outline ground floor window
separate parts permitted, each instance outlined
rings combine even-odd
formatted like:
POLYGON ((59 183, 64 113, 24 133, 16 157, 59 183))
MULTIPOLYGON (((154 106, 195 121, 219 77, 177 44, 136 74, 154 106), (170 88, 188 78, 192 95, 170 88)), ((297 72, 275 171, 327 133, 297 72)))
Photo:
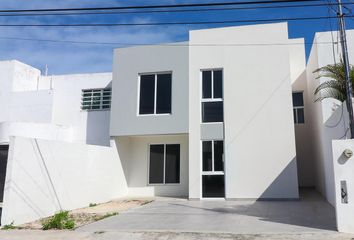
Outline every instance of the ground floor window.
POLYGON ((224 142, 220 140, 214 140, 210 141, 203 141, 202 144, 202 194, 203 198, 220 198, 225 197, 224 166, 224 142))
POLYGON ((180 182, 180 144, 151 144, 149 151, 150 151, 149 158, 149 184, 175 184, 180 182))

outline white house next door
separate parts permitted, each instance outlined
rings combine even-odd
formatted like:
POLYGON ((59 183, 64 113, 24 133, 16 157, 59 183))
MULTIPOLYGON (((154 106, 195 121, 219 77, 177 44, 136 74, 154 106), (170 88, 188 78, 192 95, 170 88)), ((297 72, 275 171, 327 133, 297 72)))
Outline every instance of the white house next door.
POLYGON ((203 141, 202 144, 202 198, 225 198, 225 188, 224 165, 223 150, 224 148, 222 140, 213 140, 211 141, 203 141))

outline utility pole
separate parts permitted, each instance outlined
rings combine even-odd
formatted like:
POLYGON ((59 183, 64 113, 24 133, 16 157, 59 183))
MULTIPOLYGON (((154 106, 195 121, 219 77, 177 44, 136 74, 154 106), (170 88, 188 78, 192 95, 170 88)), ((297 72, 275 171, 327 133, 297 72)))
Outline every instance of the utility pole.
POLYGON ((350 77, 350 67, 349 62, 347 45, 345 27, 345 22, 344 18, 342 2, 341 0, 337 0, 338 2, 338 13, 340 29, 340 38, 342 51, 343 61, 345 67, 346 87, 346 102, 347 108, 349 115, 349 120, 351 137, 353 140, 354 136, 354 119, 353 108, 352 99, 353 95, 352 88, 352 83, 350 77))

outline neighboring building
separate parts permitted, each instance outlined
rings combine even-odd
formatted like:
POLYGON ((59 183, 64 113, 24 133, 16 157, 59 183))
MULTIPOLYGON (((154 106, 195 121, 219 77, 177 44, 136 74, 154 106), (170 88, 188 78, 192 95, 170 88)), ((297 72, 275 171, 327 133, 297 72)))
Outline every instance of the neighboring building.
MULTIPOLYGON (((316 97, 321 96, 314 96, 315 89, 321 83, 328 80, 327 78, 318 78, 318 74, 313 73, 315 70, 326 65, 340 62, 341 48, 337 40, 337 31, 333 32, 324 32, 316 33, 307 64, 306 76, 302 80, 302 85, 297 89, 303 91, 304 95, 305 115, 305 124, 302 126, 297 125, 297 128, 303 127, 303 131, 301 135, 297 135, 297 142, 302 143, 298 150, 301 150, 298 155, 300 155, 309 168, 313 169, 307 178, 308 184, 315 186, 318 191, 334 206, 335 204, 335 194, 332 146, 332 140, 337 139, 345 139, 350 137, 349 126, 349 122, 346 105, 334 99, 327 99, 320 102, 315 102, 316 97)), ((354 30, 347 30, 348 49, 350 62, 354 63, 354 48, 352 43, 354 42, 354 30)))
POLYGON ((81 74, 50 76, 42 76, 39 70, 17 61, 0 61, 0 92, 0 107, 2 111, 0 115, 0 143, 5 144, 9 142, 9 136, 20 136, 53 140, 61 140, 66 141, 109 146, 109 130, 110 102, 112 73, 81 74), (108 100, 105 102, 106 94, 108 100))
POLYGON ((232 27, 190 31, 190 42, 162 45, 133 47, 115 50, 113 69, 111 124, 110 136, 116 138, 117 146, 126 150, 120 156, 127 182, 130 195, 149 196, 181 196, 197 199, 212 197, 231 199, 248 198, 259 199, 298 199, 298 185, 294 130, 292 110, 291 79, 299 72, 291 73, 292 69, 301 68, 303 63, 298 67, 291 64, 298 64, 298 60, 292 62, 291 55, 292 40, 288 38, 287 23, 275 24, 232 27))
POLYGON ((42 76, 39 70, 17 61, 0 61, 0 139, 0 202, 3 202, 3 196, 6 168, 6 163, 8 155, 10 136, 17 136, 42 139, 109 146, 109 130, 110 102, 112 73, 82 74, 51 76, 42 76), (98 97, 97 104, 97 111, 92 111, 88 108, 96 108, 96 94, 98 97), (104 101, 106 97, 108 101, 104 101))

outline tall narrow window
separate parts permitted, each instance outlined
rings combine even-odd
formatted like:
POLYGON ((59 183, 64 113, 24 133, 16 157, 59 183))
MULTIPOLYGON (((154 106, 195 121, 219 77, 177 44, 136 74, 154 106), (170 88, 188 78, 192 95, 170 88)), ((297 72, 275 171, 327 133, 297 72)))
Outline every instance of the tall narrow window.
POLYGON ((304 109, 303 92, 293 92, 292 95, 293 103, 293 107, 294 123, 297 124, 304 124, 305 122, 304 109))
POLYGON ((223 77, 222 70, 208 70, 206 71, 202 71, 202 122, 206 123, 209 122, 223 122, 223 77))
POLYGON ((202 162, 202 166, 203 172, 223 172, 224 170, 224 165, 223 156, 224 152, 223 148, 223 141, 218 141, 214 140, 216 141, 203 141, 202 144, 202 153, 203 151, 202 157, 203 161, 202 162))
POLYGON ((140 84, 139 107, 139 115, 154 114, 171 114, 171 106, 172 98, 171 100, 172 90, 172 73, 158 73, 156 74, 146 74, 140 75, 140 84))
POLYGON ((203 141, 202 144, 202 194, 203 197, 217 197, 217 198, 225 196, 225 191, 224 168, 224 163, 223 159, 224 151, 223 141, 214 140, 212 141, 203 141))
POLYGON ((101 89, 83 89, 82 91, 81 104, 81 109, 84 110, 109 110, 111 105, 111 88, 103 88, 101 89))
POLYGON ((149 184, 174 184, 180 182, 180 144, 155 144, 150 146, 150 153, 149 176, 149 184))

